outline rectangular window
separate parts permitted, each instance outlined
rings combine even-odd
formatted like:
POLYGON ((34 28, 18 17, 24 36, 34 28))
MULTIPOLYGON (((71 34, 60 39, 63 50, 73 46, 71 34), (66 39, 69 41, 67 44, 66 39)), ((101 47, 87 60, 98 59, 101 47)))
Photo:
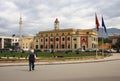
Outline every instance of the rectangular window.
POLYGON ((70 48, 70 44, 68 44, 68 48, 70 48))
POLYGON ((38 49, 38 45, 36 45, 36 49, 38 49))
POLYGON ((77 44, 74 44, 74 48, 76 49, 77 48, 77 44))
POLYGON ((43 49, 43 45, 40 45, 40 48, 43 49))
POLYGON ((62 44, 62 48, 66 47, 64 45, 64 44, 62 44))
POLYGON ((36 42, 38 42, 38 39, 36 39, 36 42))

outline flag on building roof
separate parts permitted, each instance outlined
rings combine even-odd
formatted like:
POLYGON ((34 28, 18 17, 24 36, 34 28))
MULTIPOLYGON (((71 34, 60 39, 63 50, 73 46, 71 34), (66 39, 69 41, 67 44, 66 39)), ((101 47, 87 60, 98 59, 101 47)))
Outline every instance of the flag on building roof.
POLYGON ((100 26, 97 15, 95 12, 95 22, 97 30, 98 32, 99 30, 99 26, 100 26))
POLYGON ((103 16, 102 17, 102 27, 104 27, 104 30, 106 34, 108 34, 107 31, 104 21, 103 16))

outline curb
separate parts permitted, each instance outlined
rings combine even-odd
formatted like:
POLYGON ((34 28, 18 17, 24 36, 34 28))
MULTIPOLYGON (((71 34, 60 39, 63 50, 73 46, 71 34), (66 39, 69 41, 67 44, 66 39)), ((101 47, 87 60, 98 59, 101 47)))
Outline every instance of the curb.
MULTIPOLYGON (((107 60, 102 59, 98 60, 93 60, 89 61, 91 60, 81 61, 67 61, 61 62, 63 61, 59 62, 47 62, 41 63, 43 62, 35 63, 35 65, 55 65, 68 64, 74 64, 87 63, 93 63, 102 62, 113 61, 120 60, 120 59, 109 59, 107 60)), ((6 63, 8 64, 2 63, 4 64, 0 64, 0 67, 4 67, 13 66, 28 66, 28 63, 16 63, 12 64, 14 63, 10 64, 12 63, 6 63)))

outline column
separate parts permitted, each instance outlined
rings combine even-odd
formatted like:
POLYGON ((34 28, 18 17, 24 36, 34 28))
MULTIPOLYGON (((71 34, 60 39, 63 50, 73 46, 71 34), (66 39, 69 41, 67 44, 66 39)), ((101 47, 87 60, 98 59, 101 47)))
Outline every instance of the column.
POLYGON ((67 36, 65 36, 65 48, 68 49, 67 46, 67 36))
POLYGON ((54 37, 54 49, 56 49, 56 37, 54 37))
POLYGON ((48 37, 48 47, 50 50, 50 37, 48 37))
POLYGON ((2 38, 2 48, 4 48, 4 38, 2 38))
POLYGON ((59 38, 59 49, 61 49, 61 35, 59 38))

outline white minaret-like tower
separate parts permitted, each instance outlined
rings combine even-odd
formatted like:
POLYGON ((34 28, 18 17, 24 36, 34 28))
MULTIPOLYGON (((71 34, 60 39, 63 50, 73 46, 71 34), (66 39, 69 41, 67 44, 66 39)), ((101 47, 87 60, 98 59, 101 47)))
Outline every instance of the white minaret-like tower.
POLYGON ((22 48, 22 16, 20 15, 19 28, 19 46, 21 50, 22 48))
POLYGON ((55 30, 59 30, 59 22, 57 17, 54 23, 54 26, 55 30))

